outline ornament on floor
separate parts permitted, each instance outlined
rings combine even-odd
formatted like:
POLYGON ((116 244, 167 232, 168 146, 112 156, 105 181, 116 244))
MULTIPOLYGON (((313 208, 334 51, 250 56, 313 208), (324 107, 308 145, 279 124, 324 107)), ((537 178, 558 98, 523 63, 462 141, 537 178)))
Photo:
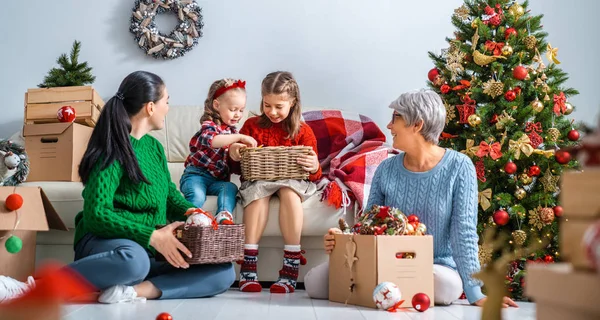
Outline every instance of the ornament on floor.
POLYGON ((395 311, 403 302, 401 292, 397 285, 391 282, 383 282, 378 284, 374 290, 372 296, 373 296, 373 300, 377 308, 390 311, 395 311))
POLYGON ((188 211, 184 214, 188 217, 185 223, 185 227, 194 226, 199 226, 203 227, 212 226, 215 228, 217 224, 217 222, 214 217, 210 213, 199 208, 193 208, 186 210, 188 211))
POLYGON ((15 186, 25 181, 29 173, 29 160, 25 151, 25 148, 9 140, 0 140, 0 186, 15 186))
POLYGON ((146 54, 155 58, 174 59, 183 56, 199 43, 197 42, 202 35, 203 22, 202 10, 195 0, 161 0, 145 1, 137 0, 134 6, 131 19, 130 30, 134 35, 138 45, 146 54), (163 13, 172 13, 176 15, 179 22, 176 28, 168 36, 158 31, 155 21, 155 16, 163 13))
POLYGON ((526 79, 529 75, 527 70, 524 66, 520 65, 514 68, 512 73, 514 78, 521 81, 526 79))
POLYGON ((173 320, 173 318, 169 313, 163 312, 164 313, 160 313, 156 318, 156 320, 173 320))
POLYGON ((57 119, 61 122, 74 122, 76 118, 76 114, 75 109, 70 106, 63 106, 57 110, 57 119))
POLYGON ((566 150, 558 150, 557 152, 556 150, 555 157, 556 161, 560 164, 568 164, 571 160, 572 158, 570 152, 566 150))
POLYGON ((517 169, 517 167, 515 163, 511 161, 510 161, 506 163, 504 167, 504 171, 508 174, 512 174, 516 173, 517 169))
POLYGON ((420 312, 424 312, 430 307, 431 301, 428 295, 424 293, 418 293, 413 296, 412 301, 412 305, 414 309, 420 312))
POLYGON ((21 219, 21 215, 19 209, 21 209, 24 202, 22 196, 16 193, 16 188, 15 186, 12 194, 8 195, 4 202, 4 206, 8 212, 4 214, 11 214, 14 212, 15 215, 13 228, 6 234, 0 237, 0 241, 6 239, 5 244, 6 251, 12 254, 15 254, 21 251, 23 245, 22 241, 19 237, 14 234, 19 224, 21 219))

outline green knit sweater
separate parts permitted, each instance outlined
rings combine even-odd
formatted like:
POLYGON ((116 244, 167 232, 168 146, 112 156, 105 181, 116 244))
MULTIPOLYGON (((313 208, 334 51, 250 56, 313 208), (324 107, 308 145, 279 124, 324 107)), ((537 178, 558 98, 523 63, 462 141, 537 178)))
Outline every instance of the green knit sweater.
POLYGON ((170 221, 176 221, 185 220, 185 212, 194 206, 183 197, 171 180, 164 151, 160 143, 153 137, 146 135, 138 140, 131 136, 131 142, 142 172, 151 184, 143 182, 136 184, 129 179, 122 165, 117 160, 102 171, 97 165, 91 173, 82 194, 84 201, 84 210, 76 215, 75 222, 76 228, 74 241, 75 245, 85 234, 90 233, 103 238, 117 238, 130 239, 138 243, 143 247, 150 249, 150 237, 157 225, 163 225, 170 221))

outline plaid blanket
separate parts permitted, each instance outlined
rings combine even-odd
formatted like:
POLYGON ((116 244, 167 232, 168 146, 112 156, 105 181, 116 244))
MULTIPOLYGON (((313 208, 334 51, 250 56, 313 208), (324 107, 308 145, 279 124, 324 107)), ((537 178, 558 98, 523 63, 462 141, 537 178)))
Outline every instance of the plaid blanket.
POLYGON ((378 165, 387 158, 390 153, 398 153, 394 149, 385 144, 385 136, 378 126, 368 117, 354 113, 335 110, 304 111, 303 115, 304 121, 310 126, 316 136, 319 158, 323 172, 323 177, 318 184, 319 188, 324 188, 322 200, 326 201, 337 208, 349 206, 353 200, 357 200, 361 213, 368 200, 372 178, 378 165))

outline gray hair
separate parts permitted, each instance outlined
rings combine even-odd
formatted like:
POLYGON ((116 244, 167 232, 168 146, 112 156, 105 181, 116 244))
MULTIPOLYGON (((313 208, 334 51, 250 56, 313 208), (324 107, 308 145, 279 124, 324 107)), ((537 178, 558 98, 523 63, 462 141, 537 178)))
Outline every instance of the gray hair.
POLYGON ((435 91, 424 89, 404 93, 391 103, 389 107, 395 110, 404 120, 407 126, 411 126, 423 120, 423 125, 421 133, 425 140, 434 144, 438 144, 440 135, 444 128, 446 120, 446 109, 439 95, 435 91))

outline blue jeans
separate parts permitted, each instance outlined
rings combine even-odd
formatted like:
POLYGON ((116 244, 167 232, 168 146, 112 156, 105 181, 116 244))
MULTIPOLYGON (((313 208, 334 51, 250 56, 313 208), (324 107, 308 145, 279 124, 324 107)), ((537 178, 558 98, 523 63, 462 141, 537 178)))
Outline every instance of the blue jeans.
POLYGON ((233 213, 236 203, 236 198, 238 190, 237 186, 231 182, 219 180, 213 176, 205 169, 190 165, 186 167, 180 181, 180 189, 186 199, 192 203, 196 208, 202 208, 206 200, 206 195, 214 195, 218 196, 217 207, 217 211, 213 214, 217 214, 222 211, 226 211, 233 213))
POLYGON ((98 237, 88 233, 75 245, 75 261, 68 266, 80 274, 99 290, 103 290, 115 285, 135 285, 147 280, 151 282, 162 292, 161 299, 199 298, 213 296, 224 292, 229 289, 235 280, 235 272, 232 263, 205 265, 190 265, 189 269, 179 269, 172 266, 167 262, 160 262, 155 260, 150 253, 137 243, 128 239, 107 239, 98 237))

